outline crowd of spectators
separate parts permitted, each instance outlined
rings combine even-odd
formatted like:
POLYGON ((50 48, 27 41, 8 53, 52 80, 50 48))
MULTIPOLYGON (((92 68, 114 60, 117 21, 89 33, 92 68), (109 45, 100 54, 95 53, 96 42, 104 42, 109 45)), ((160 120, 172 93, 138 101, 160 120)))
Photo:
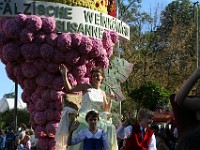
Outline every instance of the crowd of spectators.
POLYGON ((9 129, 4 131, 3 129, 0 129, 0 150, 36 150, 36 148, 37 138, 35 137, 34 130, 32 129, 28 129, 24 123, 23 122, 20 126, 19 131, 16 133, 15 134, 13 129, 9 129))

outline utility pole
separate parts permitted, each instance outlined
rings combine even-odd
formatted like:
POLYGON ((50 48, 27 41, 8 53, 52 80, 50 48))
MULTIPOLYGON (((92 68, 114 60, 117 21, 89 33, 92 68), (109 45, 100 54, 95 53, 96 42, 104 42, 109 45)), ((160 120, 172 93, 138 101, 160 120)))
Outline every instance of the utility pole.
POLYGON ((198 1, 193 3, 196 9, 196 65, 197 69, 199 66, 199 28, 198 25, 199 27, 198 19, 199 21, 198 16, 199 16, 198 13, 199 2, 198 1))
MULTIPOLYGON (((115 0, 115 4, 116 4, 116 11, 118 12, 116 13, 117 15, 116 16, 117 19, 119 19, 119 5, 117 0, 115 0)), ((119 58, 121 57, 121 49, 120 49, 120 44, 119 41, 117 43, 118 56, 119 58)), ((121 118, 121 114, 122 114, 122 105, 121 105, 121 101, 119 102, 119 114, 121 118)), ((118 81, 119 82, 119 81, 118 81)), ((119 84, 120 84, 120 83, 119 84)))
POLYGON ((15 83, 15 92, 14 105, 14 132, 17 133, 17 108, 18 94, 18 85, 19 84, 15 83))
MULTIPOLYGON (((199 2, 198 1, 193 3, 194 4, 194 8, 196 8, 196 68, 200 67, 199 66, 199 29, 198 25, 199 27, 198 19, 199 21, 198 16, 199 16, 198 13, 199 2)), ((196 96, 198 93, 198 88, 199 84, 197 81, 196 86, 196 96)))

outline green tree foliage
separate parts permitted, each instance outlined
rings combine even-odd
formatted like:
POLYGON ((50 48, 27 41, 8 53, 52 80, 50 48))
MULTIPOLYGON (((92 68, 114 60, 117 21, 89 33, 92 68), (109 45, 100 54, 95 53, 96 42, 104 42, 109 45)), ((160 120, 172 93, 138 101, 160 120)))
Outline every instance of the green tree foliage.
POLYGON ((130 97, 137 103, 137 110, 141 108, 147 108, 153 110, 154 110, 160 106, 160 107, 164 106, 168 106, 169 102, 169 98, 170 92, 167 90, 161 87, 158 83, 154 81, 149 81, 151 82, 148 82, 135 89, 130 93, 130 97))
MULTIPOLYGON (((197 33, 196 19, 197 15, 196 8, 189 0, 175 0, 169 4, 161 13, 161 18, 159 15, 158 8, 154 8, 155 14, 152 15, 150 10, 150 14, 142 12, 140 8, 140 3, 135 1, 132 3, 124 3, 126 2, 119 3, 119 7, 122 7, 122 10, 119 14, 119 19, 123 18, 122 19, 130 25, 131 31, 131 37, 130 41, 125 40, 121 39, 119 45, 121 52, 121 57, 125 58, 128 61, 135 64, 133 71, 126 82, 122 85, 123 92, 126 96, 127 100, 122 103, 123 109, 127 109, 134 110, 141 106, 140 101, 132 100, 133 96, 130 97, 130 93, 132 93, 132 89, 136 89, 154 80, 162 87, 170 91, 170 93, 176 93, 180 86, 189 75, 193 72, 196 67, 196 44, 197 46, 196 39, 197 33), (126 12, 123 16, 122 12, 126 12)), ((152 106, 157 104, 151 103, 152 106)))
POLYGON ((196 42, 196 28, 194 19, 194 15, 195 9, 192 3, 188 0, 177 0, 169 4, 162 13, 161 24, 158 28, 155 34, 158 40, 153 42, 157 43, 153 45, 159 45, 154 48, 155 59, 155 63, 152 68, 153 72, 154 70, 153 76, 159 80, 158 82, 171 91, 175 93, 175 92, 180 86, 185 79, 189 76, 196 66, 196 52, 195 48, 196 42))
POLYGON ((128 8, 126 10, 126 14, 129 14, 129 17, 124 17, 122 12, 120 14, 124 20, 124 21, 129 23, 131 30, 131 34, 130 41, 120 39, 120 43, 119 45, 122 51, 121 56, 122 57, 123 57, 128 61, 134 64, 134 68, 132 74, 130 75, 128 80, 123 85, 123 92, 126 96, 127 100, 126 101, 122 103, 122 108, 125 109, 132 110, 131 113, 134 110, 137 110, 138 106, 137 101, 133 101, 131 96, 130 98, 129 96, 131 91, 136 88, 139 87, 149 81, 152 80, 152 71, 153 73, 152 67, 154 64, 155 58, 153 52, 153 46, 154 42, 151 42, 157 38, 154 33, 152 29, 156 29, 157 23, 156 24, 157 19, 156 13, 153 19, 149 14, 145 12, 141 12, 140 5, 141 4, 136 5, 136 3, 131 7, 127 7, 131 5, 128 5, 122 4, 122 7, 128 8), (143 31, 146 27, 150 29, 150 31, 143 31))
POLYGON ((183 26, 182 27, 182 29, 187 29, 185 28, 190 27, 191 21, 193 22, 194 15, 194 11, 193 4, 189 1, 191 0, 177 0, 175 1, 174 1, 169 4, 168 5, 162 13, 160 20, 161 21, 161 25, 157 28, 159 34, 160 34, 162 38, 163 36, 162 40, 167 41, 168 37, 167 35, 169 35, 172 31, 174 29, 172 29, 175 24, 183 26))
MULTIPOLYGON (((14 129, 14 124, 13 120, 14 116, 14 109, 10 109, 12 110, 8 110, 2 113, 0 113, 0 122, 2 126, 3 129, 12 128, 14 129)), ((29 119, 30 115, 29 114, 25 109, 18 109, 17 112, 17 121, 18 127, 21 123, 25 123, 28 127, 29 125, 29 119)))
POLYGON ((152 20, 152 18, 145 12, 141 12, 140 9, 140 1, 132 0, 132 1, 127 4, 128 3, 123 3, 119 2, 119 10, 121 10, 119 13, 119 19, 121 19, 128 23, 130 26, 131 32, 130 41, 122 39, 120 39, 119 45, 121 52, 122 50, 121 57, 123 57, 128 61, 135 64, 133 73, 130 76, 128 82, 126 82, 124 87, 124 91, 128 93, 129 89, 131 89, 140 85, 144 80, 143 76, 145 76, 146 72, 147 57, 149 56, 151 52, 149 50, 148 52, 149 40, 149 35, 143 33, 143 29, 147 26, 151 24, 152 20), (135 83, 133 84, 127 84, 129 83, 135 83), (127 13, 122 13, 125 12, 127 13))

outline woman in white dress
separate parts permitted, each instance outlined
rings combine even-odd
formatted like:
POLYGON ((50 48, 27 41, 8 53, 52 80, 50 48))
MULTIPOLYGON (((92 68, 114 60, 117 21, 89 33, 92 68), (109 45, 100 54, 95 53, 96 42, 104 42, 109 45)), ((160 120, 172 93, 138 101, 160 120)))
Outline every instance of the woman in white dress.
MULTIPOLYGON (((91 80, 90 84, 86 83, 77 85, 78 86, 72 87, 69 81, 67 76, 68 70, 64 64, 60 65, 60 70, 63 76, 64 81, 64 85, 67 92, 77 92, 81 91, 82 93, 82 103, 79 112, 78 120, 80 124, 78 128, 74 131, 74 135, 75 134, 82 129, 87 128, 87 123, 85 120, 85 116, 88 111, 93 109, 99 112, 101 122, 100 120, 98 123, 98 128, 100 128, 107 133, 111 150, 118 150, 116 136, 116 131, 114 126, 111 121, 110 122, 107 118, 107 114, 109 114, 111 109, 112 101, 111 99, 114 97, 114 93, 110 95, 110 99, 108 101, 106 96, 105 91, 101 90, 100 87, 103 81, 104 77, 104 72, 102 68, 98 67, 94 68, 91 72, 91 80)), ((70 118, 67 112, 65 115, 63 112, 63 116, 62 118, 59 126, 63 126, 62 120, 63 118, 68 125, 69 127, 70 118), (67 121, 66 121, 66 117, 68 117, 67 121)), ((82 143, 77 145, 69 146, 68 149, 73 149, 75 150, 82 149, 82 143)), ((57 132, 61 132, 61 128, 60 130, 59 127, 57 132)), ((59 150, 61 149, 60 147, 59 150)))

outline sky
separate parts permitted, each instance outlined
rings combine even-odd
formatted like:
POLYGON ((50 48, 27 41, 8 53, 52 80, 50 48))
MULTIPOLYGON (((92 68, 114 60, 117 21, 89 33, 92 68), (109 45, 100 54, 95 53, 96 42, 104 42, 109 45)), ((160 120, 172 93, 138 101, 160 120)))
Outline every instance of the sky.
MULTIPOLYGON (((0 89, 0 99, 4 96, 2 95, 9 93, 14 92, 15 88, 15 83, 8 78, 5 71, 5 66, 0 60, 0 86, 1 84, 0 89)), ((162 10, 163 9, 164 9, 166 5, 173 1, 171 0, 142 0, 142 9, 146 11, 148 13, 149 13, 151 9, 152 10, 156 8, 157 5, 158 7, 158 8, 162 10)), ((23 92, 21 88, 20 87, 19 85, 18 87, 18 98, 21 98, 21 93, 23 92)), ((196 2, 195 0, 193 1, 196 2)))

